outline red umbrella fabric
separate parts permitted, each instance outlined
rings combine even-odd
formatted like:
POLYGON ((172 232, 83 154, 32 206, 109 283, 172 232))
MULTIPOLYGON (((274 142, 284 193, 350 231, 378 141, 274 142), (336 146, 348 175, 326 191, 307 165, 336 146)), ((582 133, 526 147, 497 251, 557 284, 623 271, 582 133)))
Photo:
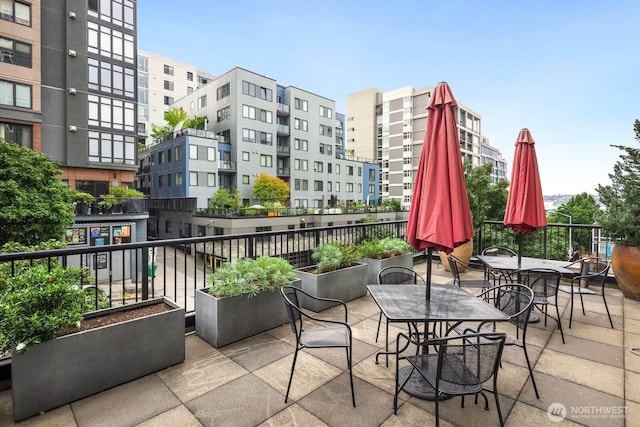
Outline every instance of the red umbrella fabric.
POLYGON ((425 136, 415 182, 407 229, 407 241, 418 250, 431 248, 449 253, 456 247, 473 238, 474 232, 468 199, 461 156, 455 110, 457 103, 447 83, 441 82, 435 87, 429 105, 425 136))
POLYGON ((537 159, 534 145, 535 143, 528 129, 524 128, 520 132, 516 141, 516 146, 509 192, 503 223, 519 233, 530 233, 539 228, 547 225, 543 196, 540 180, 537 159))
POLYGON ((435 88, 427 108, 428 112, 424 142, 414 185, 413 196, 407 227, 407 241, 415 248, 420 251, 428 249, 427 273, 427 300, 430 296, 431 270, 431 259, 433 249, 450 253, 458 246, 473 238, 474 233, 467 193, 461 156, 455 110, 457 103, 447 83, 442 81, 435 88))

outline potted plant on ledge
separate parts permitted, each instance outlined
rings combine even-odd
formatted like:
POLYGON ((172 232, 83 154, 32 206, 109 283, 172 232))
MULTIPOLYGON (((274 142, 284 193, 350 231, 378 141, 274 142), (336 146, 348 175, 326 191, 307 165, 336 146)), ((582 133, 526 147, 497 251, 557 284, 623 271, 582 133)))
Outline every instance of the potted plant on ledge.
POLYGON ((82 314, 90 308, 93 296, 83 291, 80 284, 86 279, 84 270, 78 267, 36 265, 6 279, 6 288, 0 297, 0 343, 3 350, 12 353, 12 388, 14 421, 18 421, 182 362, 185 356, 185 319, 184 309, 163 298, 82 314))
POLYGON ((195 333, 215 347, 220 347, 266 331, 288 322, 288 317, 279 290, 284 285, 300 286, 300 282, 296 277, 292 266, 284 259, 277 257, 263 257, 256 259, 246 258, 223 264, 207 277, 209 288, 196 290, 195 296, 196 318, 195 333))
MULTIPOLYGON (((611 257, 612 265, 617 284, 626 298, 640 300, 640 153, 640 149, 624 146, 612 145, 623 151, 618 162, 614 166, 614 171, 609 176, 612 183, 606 186, 599 185, 597 191, 600 202, 607 208, 598 214, 597 221, 601 224, 603 236, 614 239, 615 243, 611 257)), ((640 143, 640 121, 636 120, 634 124, 635 138, 640 143)))
MULTIPOLYGON (((357 247, 352 244, 348 245, 335 241, 318 245, 312 254, 312 258, 316 261, 317 265, 296 270, 297 277, 302 280, 301 289, 315 297, 336 299, 346 302, 359 298, 367 294, 367 265, 359 262, 361 256, 357 247)), ((315 312, 320 312, 337 304, 334 303, 303 298, 301 305, 315 312)))
POLYGON ((76 190, 71 191, 72 196, 72 200, 75 205, 76 215, 87 215, 91 206, 95 200, 94 196, 88 193, 82 191, 76 190))
POLYGON ((363 262, 367 264, 368 268, 368 284, 376 284, 379 271, 388 266, 400 266, 413 269, 413 247, 401 238, 387 237, 380 239, 364 240, 357 246, 363 258, 363 262))

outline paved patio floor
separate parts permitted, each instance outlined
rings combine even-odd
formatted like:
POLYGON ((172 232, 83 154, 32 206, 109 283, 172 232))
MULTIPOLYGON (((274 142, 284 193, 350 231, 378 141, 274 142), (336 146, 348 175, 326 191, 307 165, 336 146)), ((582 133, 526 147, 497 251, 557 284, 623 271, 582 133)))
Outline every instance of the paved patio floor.
MULTIPOLYGON (((401 404, 397 415, 392 414, 394 363, 375 365, 375 354, 384 344, 384 335, 376 344, 375 337, 379 310, 370 296, 348 303, 350 321, 354 336, 354 380, 357 408, 351 406, 348 374, 343 350, 320 350, 300 353, 289 400, 285 405, 284 399, 293 352, 294 337, 288 325, 219 349, 214 348, 194 334, 186 335, 186 359, 184 363, 72 403, 16 424, 20 426, 163 426, 380 426, 435 425, 434 404, 401 393, 401 404)), ((505 348, 498 386, 502 410, 508 426, 553 426, 557 425, 626 426, 640 425, 640 356, 630 350, 640 346, 640 302, 624 299, 618 289, 606 289, 615 327, 611 330, 600 296, 585 299, 586 317, 577 309, 572 329, 568 328, 568 295, 561 294, 566 345, 562 343, 554 321, 531 325, 527 338, 541 399, 535 398, 522 350, 516 347, 505 348), (565 417, 553 421, 548 413, 550 407, 565 417)), ((441 421, 443 426, 499 426, 497 414, 492 400, 488 411, 468 397, 463 408, 459 397, 441 403, 441 421)), ((11 390, 0 391, 0 425, 12 425, 12 407, 11 390)), ((434 282, 447 283, 452 279, 438 264, 434 269, 434 282)), ((390 336, 394 338, 401 329, 390 327, 390 336)), ((426 269, 423 263, 414 267, 419 271, 426 269)))

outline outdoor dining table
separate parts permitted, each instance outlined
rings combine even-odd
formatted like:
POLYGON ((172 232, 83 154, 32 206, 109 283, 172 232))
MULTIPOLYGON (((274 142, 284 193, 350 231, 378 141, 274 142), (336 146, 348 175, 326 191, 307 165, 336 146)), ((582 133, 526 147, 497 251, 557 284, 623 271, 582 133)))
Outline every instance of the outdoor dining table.
POLYGON ((518 265, 518 258, 514 256, 500 256, 478 255, 477 259, 487 267, 494 270, 514 272, 520 270, 543 269, 550 269, 558 272, 562 274, 571 274, 575 272, 557 263, 555 263, 547 259, 528 257, 521 257, 520 265, 518 265))
MULTIPOLYGON (((509 319, 507 315, 498 309, 460 287, 453 285, 446 285, 432 284, 429 301, 425 296, 425 285, 392 285, 369 285, 368 289, 374 300, 389 321, 393 323, 424 323, 427 332, 429 323, 444 322, 455 325, 463 322, 488 321, 505 321, 509 319)), ((434 400, 433 389, 415 372, 403 390, 414 396, 429 400, 434 400)), ((404 366, 399 373, 399 382, 403 381, 412 371, 411 366, 404 366)), ((376 354, 376 362, 380 354, 396 354, 388 350, 388 338, 385 351, 376 354)))

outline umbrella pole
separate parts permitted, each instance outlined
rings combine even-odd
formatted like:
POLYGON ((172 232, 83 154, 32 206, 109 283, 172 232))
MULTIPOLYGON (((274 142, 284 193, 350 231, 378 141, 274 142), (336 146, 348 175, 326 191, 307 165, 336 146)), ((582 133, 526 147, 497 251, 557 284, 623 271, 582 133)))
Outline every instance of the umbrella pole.
POLYGON ((521 274, 520 272, 521 268, 522 248, 522 234, 520 231, 518 234, 518 264, 517 262, 518 270, 518 283, 521 283, 521 274))
POLYGON ((426 285, 426 300, 430 300, 431 283, 432 267, 432 257, 433 249, 434 248, 430 247, 427 250, 427 264, 426 285))

